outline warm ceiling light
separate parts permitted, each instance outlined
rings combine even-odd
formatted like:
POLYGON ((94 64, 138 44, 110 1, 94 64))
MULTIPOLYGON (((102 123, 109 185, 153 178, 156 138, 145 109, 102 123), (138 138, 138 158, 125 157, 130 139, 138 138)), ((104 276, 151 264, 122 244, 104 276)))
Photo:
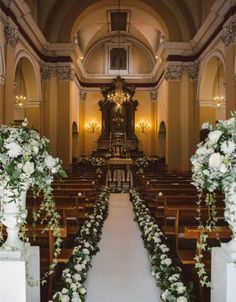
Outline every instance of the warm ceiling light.
POLYGON ((157 54, 155 57, 156 61, 159 57, 157 54))
POLYGON ((129 91, 124 91, 123 88, 122 80, 120 76, 116 76, 118 77, 114 80, 115 84, 115 90, 109 94, 107 95, 107 99, 110 101, 114 102, 119 106, 124 102, 130 101, 131 97, 131 95, 127 92, 129 91))
POLYGON ((80 60, 83 60, 85 58, 82 56, 80 56, 80 60))

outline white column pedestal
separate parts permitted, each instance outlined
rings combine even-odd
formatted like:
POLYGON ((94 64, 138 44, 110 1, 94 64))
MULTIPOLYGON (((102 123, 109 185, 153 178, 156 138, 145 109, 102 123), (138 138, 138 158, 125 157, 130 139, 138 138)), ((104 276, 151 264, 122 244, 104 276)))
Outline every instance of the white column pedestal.
POLYGON ((212 249, 212 253, 211 276, 212 286, 211 295, 211 302, 236 302, 236 252, 230 251, 225 242, 221 247, 216 247, 212 249))
POLYGON ((39 281, 40 277, 39 256, 39 247, 33 246, 35 247, 30 246, 26 248, 27 251, 25 255, 19 258, 17 254, 15 260, 13 256, 14 251, 9 252, 12 253, 8 259, 5 250, 2 256, 0 251, 0 301, 9 302, 40 302, 40 283, 32 287, 29 286, 26 279, 26 273, 34 280, 39 281))

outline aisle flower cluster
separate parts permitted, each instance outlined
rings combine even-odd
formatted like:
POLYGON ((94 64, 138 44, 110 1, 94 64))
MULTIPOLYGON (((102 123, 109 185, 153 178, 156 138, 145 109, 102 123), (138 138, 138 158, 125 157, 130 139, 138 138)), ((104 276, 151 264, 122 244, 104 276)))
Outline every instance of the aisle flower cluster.
POLYGON ((62 290, 56 292, 53 296, 53 302, 84 302, 86 294, 86 289, 84 285, 87 275, 88 270, 91 266, 91 261, 93 256, 99 251, 98 244, 101 238, 103 224, 108 214, 109 189, 105 187, 98 197, 93 207, 92 212, 88 217, 82 227, 79 235, 76 239, 77 245, 74 247, 72 255, 68 263, 62 273, 62 290))
POLYGON ((165 236, 158 226, 155 221, 151 215, 149 210, 145 203, 139 196, 139 195, 135 189, 132 189, 130 192, 135 214, 135 219, 138 223, 142 233, 142 237, 145 245, 149 253, 152 269, 152 274, 156 281, 156 285, 160 288, 162 292, 161 297, 162 301, 169 302, 187 302, 191 301, 191 289, 185 286, 182 281, 181 272, 181 268, 172 264, 172 259, 169 257, 170 251, 165 242, 166 242, 165 236))

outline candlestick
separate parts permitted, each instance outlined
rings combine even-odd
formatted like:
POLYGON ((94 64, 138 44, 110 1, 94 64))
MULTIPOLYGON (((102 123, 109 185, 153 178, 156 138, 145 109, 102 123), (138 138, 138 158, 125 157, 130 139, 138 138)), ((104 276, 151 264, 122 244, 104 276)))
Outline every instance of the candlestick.
POLYGON ((109 139, 111 143, 112 134, 110 130, 110 138, 109 139))
POLYGON ((124 140, 126 143, 126 131, 124 134, 124 140))

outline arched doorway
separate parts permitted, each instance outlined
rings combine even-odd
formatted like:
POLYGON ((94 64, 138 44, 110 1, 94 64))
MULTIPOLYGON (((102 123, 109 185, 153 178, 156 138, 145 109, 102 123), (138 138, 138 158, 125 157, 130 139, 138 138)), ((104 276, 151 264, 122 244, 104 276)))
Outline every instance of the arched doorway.
POLYGON ((28 121, 28 126, 37 130, 40 131, 40 105, 39 88, 39 84, 36 75, 35 70, 30 60, 26 57, 21 57, 18 61, 16 66, 15 73, 15 95, 14 118, 14 122, 21 122, 26 117, 28 121), (18 99, 23 96, 24 98, 21 103, 18 99))
POLYGON ((76 122, 73 122, 72 127, 72 164, 78 157, 78 143, 79 135, 78 128, 76 122))
POLYGON ((199 129, 201 129, 202 124, 207 121, 214 126, 218 120, 226 119, 225 92, 225 71, 223 57, 220 52, 215 52, 208 57, 202 67, 200 75, 199 88, 198 94, 199 104, 199 129), (213 101, 215 97, 222 97, 224 101, 218 103, 213 101))
POLYGON ((160 124, 159 128, 158 137, 158 154, 160 158, 166 158, 166 127, 164 122, 163 120, 160 124))

